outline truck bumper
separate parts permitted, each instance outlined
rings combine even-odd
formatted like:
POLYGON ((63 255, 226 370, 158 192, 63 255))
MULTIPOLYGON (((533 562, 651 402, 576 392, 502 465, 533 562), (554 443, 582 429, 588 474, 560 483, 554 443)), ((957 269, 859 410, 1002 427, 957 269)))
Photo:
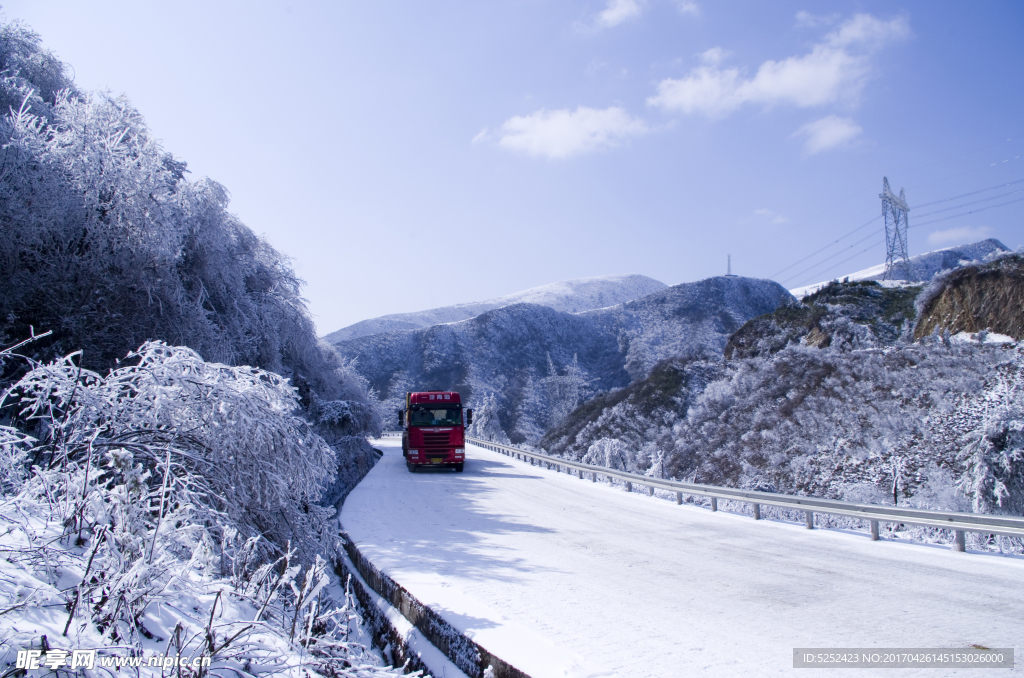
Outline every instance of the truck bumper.
POLYGON ((417 450, 415 454, 410 450, 406 458, 408 463, 419 467, 444 466, 457 466, 463 464, 465 458, 464 449, 447 449, 433 450, 429 449, 421 450, 417 450))

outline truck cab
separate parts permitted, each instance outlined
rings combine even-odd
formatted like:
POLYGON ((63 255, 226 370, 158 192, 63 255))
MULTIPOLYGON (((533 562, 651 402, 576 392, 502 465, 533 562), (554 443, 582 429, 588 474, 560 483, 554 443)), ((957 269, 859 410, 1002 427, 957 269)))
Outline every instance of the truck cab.
POLYGON ((449 391, 407 392, 405 408, 398 410, 399 423, 403 430, 402 447, 408 470, 414 472, 423 467, 452 467, 457 472, 463 472, 465 460, 465 426, 472 424, 472 409, 463 410, 460 393, 449 391))

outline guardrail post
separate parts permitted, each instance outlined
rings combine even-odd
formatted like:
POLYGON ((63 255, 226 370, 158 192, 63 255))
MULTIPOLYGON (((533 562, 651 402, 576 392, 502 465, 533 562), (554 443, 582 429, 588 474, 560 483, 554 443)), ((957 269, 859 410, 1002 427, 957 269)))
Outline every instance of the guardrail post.
POLYGON ((753 503, 753 516, 755 520, 761 520, 760 509, 760 504, 756 503, 753 503))
POLYGON ((596 483, 597 479, 597 474, 595 470, 593 473, 592 471, 592 482, 596 483))
POLYGON ((809 510, 805 512, 806 529, 814 529, 814 519, 812 511, 809 510))
POLYGON ((676 502, 679 506, 682 502, 682 493, 677 491, 676 494, 676 502))
POLYGON ((648 490, 649 496, 654 496, 655 489, 653 485, 649 486, 648 485, 648 490))
POLYGON ((712 510, 714 512, 718 510, 718 506, 717 497, 711 497, 711 512, 712 510))
POLYGON ((966 549, 965 544, 965 532, 962 530, 954 530, 954 543, 951 549, 955 552, 965 552, 966 549))
POLYGON ((870 528, 871 540, 875 541, 879 540, 879 524, 877 520, 870 520, 870 528))
POLYGON ((626 481, 625 486, 627 492, 632 492, 632 483, 628 481, 626 481))

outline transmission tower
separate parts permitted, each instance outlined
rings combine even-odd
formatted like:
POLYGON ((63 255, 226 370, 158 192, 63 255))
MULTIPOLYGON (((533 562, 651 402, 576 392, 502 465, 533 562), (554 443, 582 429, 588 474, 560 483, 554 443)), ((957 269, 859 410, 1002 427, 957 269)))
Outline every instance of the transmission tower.
POLYGON ((909 207, 906 202, 903 188, 898 196, 892 193, 887 177, 883 177, 883 191, 880 195, 882 202, 882 210, 885 221, 887 252, 887 258, 883 280, 890 280, 901 279, 909 281, 915 281, 909 257, 907 238, 909 207))

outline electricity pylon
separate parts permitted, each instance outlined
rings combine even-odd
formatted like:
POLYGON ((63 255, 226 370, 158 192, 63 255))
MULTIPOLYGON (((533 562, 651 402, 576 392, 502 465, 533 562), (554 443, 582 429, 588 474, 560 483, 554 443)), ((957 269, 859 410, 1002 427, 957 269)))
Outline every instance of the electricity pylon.
POLYGON ((899 197, 892 193, 887 177, 883 177, 883 191, 880 195, 882 202, 882 210, 885 221, 887 252, 886 265, 882 280, 892 280, 901 279, 909 281, 915 281, 910 261, 907 241, 908 219, 909 207, 906 202, 904 189, 901 188, 899 197))

